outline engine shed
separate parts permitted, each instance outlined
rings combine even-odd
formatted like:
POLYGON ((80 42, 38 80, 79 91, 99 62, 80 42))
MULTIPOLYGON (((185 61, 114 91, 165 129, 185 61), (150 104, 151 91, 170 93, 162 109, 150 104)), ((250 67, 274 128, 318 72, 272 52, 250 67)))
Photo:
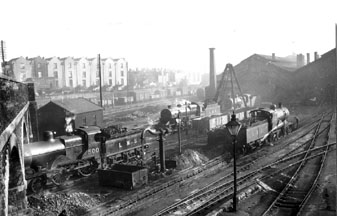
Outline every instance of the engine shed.
POLYGON ((103 127, 103 108, 83 98, 60 100, 51 101, 45 105, 38 109, 38 114, 39 134, 40 140, 42 137, 43 131, 49 130, 57 132, 55 136, 66 135, 66 119, 70 119, 74 128, 78 128, 82 126, 96 126, 103 127))

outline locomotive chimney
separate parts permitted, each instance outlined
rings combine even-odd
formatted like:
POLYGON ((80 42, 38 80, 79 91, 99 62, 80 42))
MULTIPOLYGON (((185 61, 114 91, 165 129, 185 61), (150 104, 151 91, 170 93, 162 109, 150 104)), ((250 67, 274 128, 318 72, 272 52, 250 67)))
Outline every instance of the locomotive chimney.
POLYGON ((310 62, 310 53, 307 53, 307 64, 311 63, 310 62))
POLYGON ((283 103, 279 102, 279 108, 282 108, 282 104, 283 103))
POLYGON ((214 52, 215 48, 209 48, 210 50, 210 73, 209 90, 209 95, 211 98, 214 97, 214 96, 216 92, 216 80, 215 67, 214 52))

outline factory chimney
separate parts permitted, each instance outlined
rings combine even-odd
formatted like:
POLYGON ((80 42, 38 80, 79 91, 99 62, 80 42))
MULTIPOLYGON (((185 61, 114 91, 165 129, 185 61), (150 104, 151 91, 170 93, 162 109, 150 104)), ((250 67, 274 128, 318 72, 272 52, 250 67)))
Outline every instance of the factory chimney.
POLYGON ((209 90, 209 94, 210 96, 214 96, 216 92, 216 83, 217 85, 216 80, 215 67, 214 52, 215 48, 209 48, 210 50, 210 73, 209 90))
POLYGON ((310 62, 310 53, 307 53, 307 64, 311 63, 310 62))

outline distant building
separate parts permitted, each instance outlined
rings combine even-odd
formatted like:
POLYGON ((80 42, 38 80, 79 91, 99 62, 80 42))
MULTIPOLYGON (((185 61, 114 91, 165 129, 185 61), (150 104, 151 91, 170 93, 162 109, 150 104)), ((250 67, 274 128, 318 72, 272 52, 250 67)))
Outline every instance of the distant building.
POLYGON ((54 82, 53 86, 56 88, 62 88, 64 85, 64 76, 62 68, 62 64, 59 58, 57 57, 55 57, 51 58, 46 58, 47 64, 48 77, 52 77, 54 78, 54 82))
POLYGON ((48 64, 46 60, 42 57, 38 56, 38 57, 27 59, 31 62, 32 76, 34 78, 43 78, 48 77, 48 64))
POLYGON ((116 75, 117 70, 115 62, 112 58, 105 58, 107 59, 102 59, 102 69, 101 67, 102 75, 102 80, 103 78, 102 84, 105 85, 115 86, 117 82, 116 83, 117 73, 116 75))
POLYGON ((16 58, 9 61, 10 70, 12 71, 16 80, 21 82, 25 81, 25 80, 33 77, 32 72, 31 62, 26 58, 22 57, 18 57, 20 58, 16 58))
POLYGON ((82 86, 83 87, 90 87, 91 85, 90 67, 88 59, 84 57, 75 59, 75 70, 77 74, 78 85, 82 86))
POLYGON ((79 98, 75 99, 69 99, 65 100, 51 101, 45 105, 41 107, 38 111, 39 132, 41 138, 44 131, 48 130, 55 131, 57 136, 66 134, 65 128, 66 122, 66 118, 72 117, 74 121, 74 127, 78 128, 82 126, 86 126, 95 125, 101 127, 103 126, 103 108, 83 98, 79 98))
POLYGON ((76 87, 77 85, 77 74, 75 69, 75 65, 74 58, 70 57, 65 57, 67 58, 61 58, 61 63, 63 67, 64 81, 64 86, 69 87, 76 87))
POLYGON ((129 83, 127 83, 127 79, 128 65, 125 59, 123 58, 119 58, 121 59, 114 59, 115 65, 115 74, 116 78, 115 78, 117 87, 118 86, 125 86, 129 83))
MULTIPOLYGON (((290 81, 292 78, 293 73, 297 68, 297 60, 295 55, 295 58, 285 57, 287 58, 276 57, 275 54, 271 56, 257 54, 253 54, 239 63, 234 68, 236 75, 243 93, 247 93, 260 96, 262 100, 269 101, 274 103, 278 103, 278 96, 290 89, 290 81)), ((230 92, 230 84, 227 84, 227 91, 221 91, 220 93, 222 98, 226 98, 230 92)), ((216 79, 218 83, 217 86, 219 85, 223 74, 219 74, 216 79)), ((234 90, 236 94, 239 93, 236 83, 234 83, 235 90, 234 90)))
MULTIPOLYGON (((78 86, 87 87, 98 85, 99 75, 98 66, 97 64, 98 58, 88 58, 84 57, 80 58, 67 57, 63 58, 55 57, 45 59, 45 58, 39 56, 34 58, 25 58, 21 57, 10 60, 10 72, 15 75, 15 78, 19 81, 25 81, 26 79, 30 79, 36 83, 36 89, 42 89, 49 88, 53 89, 67 87, 73 88, 78 86)), ((101 65, 102 85, 116 86, 123 89, 127 84, 128 62, 123 58, 118 59, 104 58, 101 61, 101 65)))

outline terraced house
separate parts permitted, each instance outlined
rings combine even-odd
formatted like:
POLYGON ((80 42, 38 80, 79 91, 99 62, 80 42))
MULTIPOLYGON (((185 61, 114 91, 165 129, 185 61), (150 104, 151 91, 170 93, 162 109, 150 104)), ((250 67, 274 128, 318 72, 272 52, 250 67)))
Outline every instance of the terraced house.
MULTIPOLYGON (((54 89, 66 87, 75 88, 73 87, 81 86, 87 88, 91 86, 97 86, 99 83, 98 58, 89 58, 83 57, 79 58, 69 57, 62 58, 56 57, 46 58, 38 56, 34 58, 22 57, 16 58, 9 61, 10 65, 10 70, 18 81, 23 82, 29 80, 34 81, 36 89, 54 89)), ((101 61, 102 85, 123 87, 127 85, 127 78, 128 66, 127 61, 123 58, 118 59, 108 58, 103 58, 101 61)))

